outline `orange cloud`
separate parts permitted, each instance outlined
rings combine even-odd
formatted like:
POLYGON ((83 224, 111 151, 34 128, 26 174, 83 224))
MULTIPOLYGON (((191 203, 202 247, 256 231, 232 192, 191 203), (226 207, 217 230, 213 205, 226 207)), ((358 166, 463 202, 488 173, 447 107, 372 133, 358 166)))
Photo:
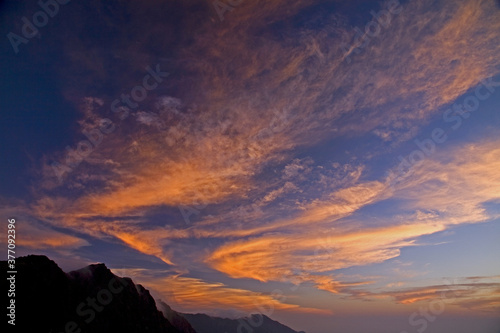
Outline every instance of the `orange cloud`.
POLYGON ((485 202, 500 199, 500 179, 496 170, 500 169, 500 153, 496 140, 449 150, 444 154, 425 161, 403 182, 394 187, 389 186, 390 180, 361 182, 360 173, 344 186, 325 196, 302 205, 290 218, 261 222, 257 219, 238 229, 222 222, 215 224, 195 224, 185 229, 165 228, 143 228, 140 216, 129 223, 121 221, 88 221, 92 214, 66 209, 70 203, 65 200, 56 201, 46 199, 40 206, 40 212, 56 212, 70 227, 86 226, 88 232, 98 237, 110 235, 119 239, 129 246, 145 254, 156 256, 169 264, 177 264, 173 258, 176 239, 203 238, 229 238, 225 244, 216 249, 203 260, 213 268, 235 278, 251 278, 262 281, 291 281, 295 283, 311 282, 319 288, 333 292, 341 292, 349 288, 348 284, 337 281, 331 274, 322 275, 342 268, 381 262, 399 256, 402 247, 415 245, 415 240, 419 237, 444 230, 451 225, 484 221, 492 217, 481 205, 485 202), (411 213, 388 212, 385 226, 356 229, 360 223, 347 224, 341 221, 363 207, 391 198, 393 195, 406 200, 403 207, 411 213), (443 178, 447 185, 443 186, 443 178))
MULTIPOLYGON (((327 201, 312 202, 298 217, 253 229, 255 237, 226 243, 215 250, 205 261, 212 267, 234 278, 251 278, 262 281, 293 281, 302 282, 319 280, 310 277, 319 273, 332 271, 343 268, 381 262, 399 256, 402 247, 415 245, 415 240, 419 237, 443 231, 451 225, 486 221, 493 217, 482 206, 485 202, 500 200, 500 178, 497 171, 500 167, 500 151, 497 140, 453 149, 437 159, 426 161, 404 182, 392 189, 379 182, 363 183, 334 192, 330 197, 340 201, 333 205, 327 201), (386 226, 356 230, 356 226, 349 227, 345 225, 330 223, 351 214, 359 208, 390 197, 392 195, 408 200, 403 208, 414 210, 413 214, 400 215, 389 212, 386 226), (310 229, 310 223, 314 223, 314 229, 310 229)), ((326 284, 323 276, 317 286, 339 293, 343 288, 335 283, 332 276, 326 284)), ((428 295, 419 295, 410 301, 425 299, 428 295)))
POLYGON ((479 143, 471 144, 441 152, 439 156, 424 161, 414 169, 410 178, 398 185, 394 195, 407 200, 405 206, 411 209, 435 212, 437 219, 445 217, 447 224, 457 224, 471 222, 480 222, 494 217, 484 209, 483 203, 500 201, 500 176, 497 171, 500 167, 500 151, 498 139, 479 143))
POLYGON ((421 223, 414 223, 356 231, 352 230, 341 230, 330 232, 316 230, 298 233, 263 236, 247 240, 233 242, 222 246, 215 250, 206 260, 212 267, 234 278, 251 278, 262 281, 289 281, 298 282, 313 281, 323 288, 335 292, 341 291, 345 284, 338 284, 339 288, 331 288, 337 285, 331 277, 326 281, 324 276, 318 278, 315 274, 358 265, 363 265, 380 262, 399 256, 399 248, 413 245, 413 240, 420 236, 444 230, 444 226, 421 223))
MULTIPOLYGON (((133 120, 131 116, 95 150, 87 161, 77 168, 89 174, 110 176, 91 197, 83 196, 78 202, 82 209, 97 214, 121 214, 138 209, 162 205, 183 205, 220 203, 232 196, 244 197, 253 186, 252 178, 266 162, 282 159, 286 151, 320 141, 328 136, 346 134, 353 135, 364 134, 375 129, 401 141, 409 137, 422 122, 489 75, 498 63, 500 19, 492 1, 447 2, 439 12, 427 11, 431 1, 410 2, 381 35, 379 41, 370 43, 366 51, 350 64, 343 62, 338 46, 346 35, 352 35, 352 29, 336 16, 331 17, 331 32, 293 34, 276 40, 271 32, 259 39, 251 32, 272 22, 285 21, 310 4, 306 2, 287 3, 280 1, 269 3, 260 1, 240 6, 229 14, 225 24, 213 27, 211 22, 194 37, 190 47, 182 48, 181 68, 186 67, 193 77, 183 78, 197 83, 186 93, 186 103, 168 109, 160 103, 148 105, 168 126, 165 131, 151 131, 149 125, 133 120), (410 101, 416 98, 423 99, 418 108, 403 105, 397 101, 410 101), (184 59, 191 59, 198 53, 205 54, 202 59, 185 64, 184 59), (363 122, 358 119, 358 110, 364 110, 363 122), (462 40, 471 41, 467 48, 463 46, 462 40)), ((85 111, 86 118, 95 122, 95 113, 107 114, 110 108, 103 99, 93 112, 85 111)), ((150 98, 157 101, 168 97, 155 95, 150 98)), ((74 186, 85 186, 80 179, 74 186)))
MULTIPOLYGON (((499 153, 497 141, 448 153, 449 163, 437 158, 426 160, 408 180, 391 189, 386 179, 368 181, 361 178, 361 171, 352 176, 352 181, 313 200, 299 202, 288 218, 272 217, 265 211, 266 222, 260 214, 239 229, 217 217, 184 229, 167 231, 142 225, 146 210, 160 206, 221 204, 231 200, 247 198, 258 185, 255 178, 263 169, 290 156, 294 148, 302 148, 334 136, 360 136, 377 129, 384 140, 404 141, 443 106, 451 102, 489 75, 500 62, 500 14, 491 1, 444 2, 440 11, 427 10, 432 0, 407 3, 388 29, 350 64, 345 63, 338 45, 354 32, 341 18, 332 15, 323 30, 313 32, 304 27, 290 35, 269 30, 261 35, 254 33, 273 22, 285 23, 310 3, 304 2, 264 1, 248 2, 229 14, 225 25, 199 30, 186 47, 180 47, 178 64, 185 77, 172 79, 172 86, 179 82, 183 102, 169 109, 160 102, 169 96, 152 95, 150 104, 143 106, 169 125, 164 131, 151 130, 150 124, 130 116, 83 162, 64 179, 64 187, 46 180, 34 208, 37 215, 56 225, 85 232, 95 237, 116 237, 132 248, 172 264, 172 240, 183 238, 230 238, 207 257, 206 264, 233 277, 248 277, 263 281, 269 280, 311 282, 321 289, 339 293, 349 287, 328 274, 336 269, 379 262, 398 256, 402 247, 411 246, 418 237, 444 230, 448 225, 489 220, 490 216, 481 205, 485 202, 499 199, 499 153), (360 209, 397 195, 405 199, 409 213, 387 216, 386 226, 358 231, 339 222, 360 209), (120 221, 125 216, 135 216, 131 224, 120 221), (433 211, 430 215, 418 215, 424 211, 433 211)), ((109 113, 109 101, 104 98, 91 108, 83 110, 82 128, 90 129, 98 116, 109 113)), ((264 184, 262 204, 272 201, 285 192, 285 187, 266 192, 268 184, 264 184)), ((46 165, 43 171, 52 176, 53 170, 46 165)))
MULTIPOLYGON (((466 281, 467 279, 460 282, 456 278, 454 283, 413 288, 393 292, 381 293, 375 295, 380 296, 386 296, 391 297, 399 303, 404 304, 409 304, 419 302, 425 302, 433 300, 441 300, 447 304, 455 305, 464 308, 481 311, 495 313, 500 309, 500 284, 497 277, 486 277, 476 278, 476 281, 466 281)), ((370 293, 365 297, 370 298, 370 293)))
POLYGON ((209 282, 196 278, 184 277, 176 275, 159 278, 149 277, 145 275, 137 278, 142 283, 156 291, 162 295, 179 309, 187 309, 192 312, 195 311, 203 311, 209 313, 215 309, 235 310, 240 312, 249 313, 255 313, 264 311, 288 311, 323 314, 331 314, 328 310, 304 307, 286 302, 287 296, 277 290, 273 293, 263 293, 237 288, 232 288, 218 282, 209 282))
MULTIPOLYGON (((47 249, 59 251, 75 250, 81 247, 90 245, 87 241, 79 237, 55 230, 46 224, 42 223, 32 216, 29 208, 23 202, 10 202, 10 206, 1 206, 0 211, 1 215, 7 217, 16 219, 15 227, 16 233, 16 245, 33 250, 47 249)), ((7 237, 0 241, 6 244, 7 237)), ((6 223, 4 231, 7 235, 6 223)))
POLYGON ((151 231, 137 230, 134 232, 127 232, 119 229, 116 231, 110 231, 111 235, 119 239, 132 248, 142 253, 155 256, 159 258, 164 262, 170 265, 174 265, 173 264, 171 257, 164 249, 167 244, 165 237, 161 238, 162 234, 154 230, 151 231))

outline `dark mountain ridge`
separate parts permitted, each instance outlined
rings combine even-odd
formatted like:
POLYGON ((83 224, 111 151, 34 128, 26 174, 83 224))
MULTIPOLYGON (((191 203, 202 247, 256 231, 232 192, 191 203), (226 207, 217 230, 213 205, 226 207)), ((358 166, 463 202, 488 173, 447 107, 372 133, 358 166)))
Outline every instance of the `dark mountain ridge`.
POLYGON ((306 333, 304 332, 298 332, 278 322, 273 320, 266 316, 261 314, 253 314, 248 317, 235 319, 212 317, 205 314, 188 314, 180 313, 180 315, 187 319, 197 333, 245 333, 306 333))
MULTIPOLYGON (((103 263, 95 264, 67 273, 63 272, 56 263, 45 256, 30 255, 16 259, 15 304, 15 326, 7 324, 9 331, 17 332, 66 333, 107 333, 111 332, 128 333, 276 333, 298 333, 288 327, 263 315, 252 315, 248 318, 232 319, 213 317, 203 314, 181 314, 171 309, 169 305, 161 301, 155 302, 149 291, 139 284, 135 284, 130 278, 115 276, 103 263)), ((8 272, 7 261, 0 261, 3 271, 8 272)), ((3 283, 10 283, 5 278, 3 283)))
MULTIPOLYGON (((119 332, 124 333, 177 333, 181 332, 170 323, 156 307, 154 299, 146 289, 129 278, 120 278, 115 275, 103 264, 95 264, 79 270, 65 273, 59 268, 55 262, 44 256, 30 255, 16 259, 16 325, 8 327, 18 332, 55 332, 82 333, 86 332, 99 333, 119 332)), ((7 261, 1 261, 2 269, 7 272, 7 261)))

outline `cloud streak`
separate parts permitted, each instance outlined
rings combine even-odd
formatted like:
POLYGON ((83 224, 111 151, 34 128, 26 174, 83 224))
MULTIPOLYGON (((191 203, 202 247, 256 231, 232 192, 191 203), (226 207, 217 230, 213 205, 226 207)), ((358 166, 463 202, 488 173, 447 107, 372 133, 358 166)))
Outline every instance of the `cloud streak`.
MULTIPOLYGON (((61 43, 71 51, 67 73, 82 73, 81 81, 99 81, 99 89, 76 89, 72 83, 64 94, 81 109, 80 131, 98 128, 99 119, 112 116, 117 126, 59 185, 48 162, 66 160, 63 152, 46 155, 40 171, 42 179, 33 191, 35 200, 30 206, 32 214, 54 228, 62 228, 100 239, 117 241, 141 253, 161 259, 165 264, 182 267, 182 258, 191 258, 197 265, 216 270, 232 278, 312 284, 315 288, 333 293, 356 294, 358 286, 372 284, 374 280, 343 282, 335 270, 378 263, 400 256, 401 248, 418 245, 419 239, 461 224, 483 222, 498 217, 484 207, 487 202, 500 202, 500 153, 498 140, 482 141, 437 154, 414 168, 413 173, 393 187, 390 177, 373 177, 370 160, 406 142, 446 106, 490 76, 500 64, 500 13, 491 0, 437 1, 408 1, 388 28, 348 64, 339 45, 353 38, 354 30, 341 1, 331 2, 338 12, 325 11, 323 1, 248 1, 226 15, 223 23, 215 24, 206 14, 209 9, 204 1, 181 5, 180 13, 192 9, 192 16, 170 22, 152 14, 156 7, 170 10, 171 5, 153 1, 138 12, 128 27, 108 15, 106 4, 98 4, 94 15, 115 29, 115 55, 107 54, 105 48, 91 47, 89 52, 79 52, 81 45, 94 45, 90 36, 61 43), (126 40, 125 35, 143 36, 144 31, 152 31, 166 42, 146 41, 143 47, 161 51, 175 71, 125 120, 110 112, 112 101, 138 83, 145 67, 157 62, 126 40), (377 147, 340 163, 339 151, 324 147, 368 138, 377 142, 377 147), (171 214, 181 205, 206 211, 186 225, 179 214, 171 214), (365 209, 394 202, 396 207, 388 209, 377 219, 359 214, 365 209), (318 147, 319 155, 331 153, 334 163, 321 165, 303 152, 318 147), (115 61, 128 70, 110 74, 107 64, 115 61), (153 217, 157 211, 168 212, 168 221, 159 221, 153 217), (251 208, 252 213, 240 214, 233 207, 251 208), (197 250, 196 254, 186 254, 188 246, 197 250), (153 29, 147 17, 158 24, 153 29)), ((159 291, 185 290, 178 297, 190 306, 248 309, 251 299, 262 300, 286 311, 296 306, 278 302, 267 295, 194 278, 177 276, 151 282, 159 291)), ((40 227, 43 238, 25 240, 30 247, 79 247, 88 243, 75 236, 57 234, 40 227)), ((125 0, 121 13, 125 17, 137 9, 137 3, 125 0)), ((431 289, 416 291, 415 300, 430 297, 431 289)), ((410 303, 410 294, 394 297, 398 302, 410 303)), ((75 24, 84 26, 85 16, 75 24)))

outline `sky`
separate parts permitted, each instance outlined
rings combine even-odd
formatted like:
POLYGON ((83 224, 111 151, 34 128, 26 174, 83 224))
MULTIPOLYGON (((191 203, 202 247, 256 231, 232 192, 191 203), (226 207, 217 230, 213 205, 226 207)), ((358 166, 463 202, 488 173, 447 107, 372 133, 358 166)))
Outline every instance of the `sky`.
POLYGON ((500 95, 500 2, 491 0, 346 1, 334 0, 213 0, 0 1, 0 57, 1 164, 0 211, 3 219, 16 218, 17 255, 44 254, 68 271, 102 261, 116 274, 133 278, 178 311, 235 318, 258 312, 307 333, 424 333, 500 333, 500 325, 500 95))

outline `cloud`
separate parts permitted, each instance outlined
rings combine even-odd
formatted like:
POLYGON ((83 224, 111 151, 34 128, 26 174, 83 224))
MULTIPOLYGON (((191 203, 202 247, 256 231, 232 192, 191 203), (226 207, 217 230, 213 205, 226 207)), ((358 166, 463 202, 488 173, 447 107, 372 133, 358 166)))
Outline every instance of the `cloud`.
POLYGON ((320 288, 337 293, 345 290, 346 284, 335 282, 333 276, 316 276, 320 273, 328 272, 344 268, 381 262, 399 256, 401 247, 414 245, 414 239, 420 236, 444 230, 443 226, 420 223, 411 224, 361 230, 341 230, 330 232, 323 230, 317 230, 299 233, 264 236, 247 240, 232 242, 220 247, 207 258, 207 262, 214 268, 234 278, 250 278, 262 281, 282 281, 299 283, 309 281, 316 283, 320 288))
MULTIPOLYGON (((233 278, 310 283, 319 289, 337 293, 355 293, 355 284, 338 281, 334 270, 381 262, 399 256, 401 248, 416 245, 419 238, 460 224, 487 221, 493 217, 483 204, 500 200, 500 154, 497 141, 469 145, 426 160, 404 181, 392 188, 388 179, 368 179, 366 161, 385 147, 358 157, 360 163, 335 163, 334 172, 320 170, 311 158, 296 158, 314 144, 364 137, 371 132, 394 145, 406 141, 443 108, 490 75, 500 63, 500 13, 491 1, 437 1, 426 0, 406 3, 388 27, 348 63, 339 45, 352 41, 355 32, 341 12, 326 15, 321 2, 249 1, 227 14, 225 22, 214 25, 205 3, 181 4, 184 20, 165 20, 159 13, 170 13, 171 5, 153 1, 140 9, 135 1, 124 1, 120 13, 134 18, 128 25, 108 16, 106 4, 96 4, 91 20, 109 28, 114 37, 111 45, 96 46, 90 34, 68 39, 61 44, 70 51, 63 79, 70 83, 65 95, 81 110, 80 132, 98 129, 102 118, 112 117, 115 128, 82 162, 67 172, 59 185, 49 161, 67 162, 67 156, 63 151, 46 156, 41 172, 45 176, 36 190, 32 213, 53 226, 81 232, 104 240, 112 237, 145 254, 155 256, 171 265, 183 265, 174 259, 182 240, 216 238, 222 245, 200 251, 201 261, 233 278), (177 70, 125 120, 110 111, 112 101, 141 82, 145 67, 159 62, 144 49, 158 50, 177 70), (208 207, 213 215, 201 217, 199 223, 171 229, 150 225, 148 212, 161 208, 174 209, 181 206, 208 207), (387 211, 380 225, 358 217, 359 210, 398 197, 404 204, 387 211), (245 215, 223 210, 236 204, 262 209, 245 215), (142 46, 128 43, 131 36, 153 36, 142 46), (71 74, 90 84, 81 92, 76 89, 71 74), (276 179, 269 170, 282 170, 276 179), (319 177, 309 184, 312 175, 319 177)), ((194 285, 181 296, 188 302, 225 307, 247 304, 252 297, 265 297, 192 278, 179 277, 164 281, 179 286, 194 285), (201 299, 200 293, 229 294, 228 301, 201 299)), ((69 236, 39 245, 82 246, 80 239, 69 236)), ((90 14, 83 15, 74 25, 83 28, 90 14)))
POLYGON ((399 185, 395 195, 406 201, 405 206, 410 209, 425 211, 436 215, 438 219, 446 216, 448 224, 457 224, 469 222, 479 222, 496 217, 487 211, 483 204, 490 202, 498 202, 500 198, 500 177, 497 171, 500 166, 500 151, 498 138, 481 142, 468 144, 462 147, 451 148, 447 151, 442 152, 440 157, 426 160, 419 165, 411 177, 399 185))
MULTIPOLYGON (((251 278, 262 281, 315 281, 318 273, 330 272, 343 268, 379 263, 400 256, 400 248, 417 245, 416 241, 419 237, 443 231, 457 224, 483 222, 495 218, 482 206, 489 201, 499 201, 500 181, 497 171, 500 166, 500 153, 498 141, 487 141, 453 149, 434 159, 424 162, 405 182, 393 189, 380 182, 368 182, 340 189, 330 195, 330 201, 313 201, 298 217, 267 224, 260 229, 255 228, 253 237, 226 243, 215 250, 207 259, 208 265, 234 278, 251 278), (407 201, 387 214, 385 225, 378 227, 368 227, 369 221, 346 224, 340 219, 350 216, 362 207, 389 199, 393 195, 407 201), (396 213, 402 209, 410 213, 396 213)), ((317 283, 318 288, 334 292, 349 291, 330 276, 330 282, 317 283)), ((319 280, 324 281, 325 275, 319 280)))
MULTIPOLYGON (((455 279, 452 284, 449 280, 444 284, 404 289, 392 292, 378 293, 376 296, 392 297, 397 303, 408 304, 422 302, 429 302, 435 300, 441 300, 448 304, 452 304, 464 308, 493 313, 498 313, 500 306, 500 284, 498 281, 498 276, 487 276, 483 277, 476 277, 470 282, 471 278, 455 279)), ((362 297, 371 298, 369 293, 362 297)))
MULTIPOLYGON (((167 124, 165 131, 146 131, 132 121, 122 121, 116 139, 108 139, 93 155, 96 160, 111 160, 116 167, 107 170, 115 176, 111 185, 87 205, 115 214, 140 207, 186 204, 199 200, 209 203, 219 202, 231 195, 244 196, 252 186, 252 176, 258 174, 264 164, 283 158, 283 154, 291 149, 312 144, 331 136, 363 135, 376 128, 394 133, 392 140, 403 141, 440 108, 451 102, 490 74, 498 62, 498 12, 490 1, 465 1, 458 3, 443 3, 440 11, 428 10, 431 2, 408 3, 383 33, 349 64, 345 63, 339 45, 355 31, 337 14, 318 20, 322 29, 313 33, 306 24, 286 32, 278 29, 260 34, 253 33, 272 22, 288 24, 309 4, 305 2, 269 4, 258 0, 256 4, 245 4, 228 14, 226 24, 214 26, 210 20, 199 22, 201 33, 193 37, 190 47, 181 48, 178 64, 185 77, 172 77, 172 82, 194 82, 182 96, 174 97, 154 91, 137 116, 139 122, 151 124, 156 115, 167 124), (469 47, 463 47, 462 40, 471 40, 469 47), (199 193, 205 188, 210 189, 210 194, 199 193), (420 100, 419 105, 411 105, 414 100, 420 100), (185 102, 183 107, 178 103, 181 99, 185 102), (134 150, 127 153, 127 146, 134 150)), ((111 100, 103 99, 98 114, 108 114, 111 100)), ((123 10, 127 11, 136 5, 128 3, 123 10)), ((91 168, 91 173, 104 173, 91 168)))
MULTIPOLYGON (((353 39, 355 32, 339 14, 308 17, 311 21, 316 20, 314 30, 305 24, 291 29, 299 7, 306 6, 304 2, 296 2, 293 8, 287 2, 285 11, 269 10, 269 5, 259 2, 259 6, 243 6, 232 12, 227 25, 220 26, 217 39, 213 39, 214 32, 210 29, 196 38, 196 50, 205 56, 198 63, 194 61, 188 65, 201 76, 200 91, 210 91, 207 103, 229 108, 238 113, 243 108, 240 101, 245 98, 259 99, 251 113, 260 117, 273 108, 282 109, 288 107, 291 111, 286 131, 295 144, 304 145, 332 135, 362 135, 374 129, 391 133, 391 141, 405 141, 441 107, 453 101, 496 70, 498 47, 499 12, 491 1, 440 2, 438 7, 431 0, 405 3, 400 14, 394 17, 391 23, 377 38, 373 38, 362 53, 353 58, 351 63, 346 63, 340 45, 353 39), (270 22, 275 22, 276 29, 255 34, 270 22), (315 131, 315 136, 302 135, 315 131), (246 51, 250 48, 254 51, 250 54, 246 51), (471 41, 464 46, 463 40, 471 41)), ((277 2, 271 6, 284 9, 283 3, 277 2)), ((192 49, 186 49, 187 57, 192 56, 192 49)))
POLYGON ((163 232, 159 234, 157 230, 145 231, 147 230, 135 230, 131 232, 124 231, 125 228, 112 228, 117 230, 107 230, 109 234, 119 239, 132 248, 142 253, 155 256, 157 257, 167 264, 173 265, 171 257, 173 256, 169 254, 168 251, 164 250, 168 242, 163 232))
POLYGON ((140 111, 142 112, 138 112, 136 116, 137 117, 137 121, 143 124, 151 126, 152 125, 156 124, 160 119, 157 114, 149 112, 144 112, 140 111))
MULTIPOLYGON (((153 114, 168 125, 165 131, 144 131, 132 121, 124 120, 113 138, 107 137, 91 156, 98 161, 112 161, 104 171, 85 164, 85 172, 94 174, 107 172, 113 175, 104 192, 95 194, 95 199, 82 199, 82 205, 105 214, 118 214, 138 208, 165 205, 189 204, 197 200, 209 203, 219 202, 231 195, 244 196, 252 185, 251 177, 258 173, 263 164, 282 158, 285 151, 321 140, 332 133, 347 135, 362 135, 377 126, 390 126, 395 133, 405 133, 434 113, 440 107, 452 101, 490 74, 494 65, 498 64, 498 11, 494 11, 490 1, 466 1, 459 3, 443 3, 440 11, 428 10, 430 2, 409 3, 377 40, 370 43, 365 52, 349 64, 342 61, 339 45, 345 36, 353 31, 337 14, 319 21, 323 29, 313 34, 306 25, 290 33, 279 30, 258 35, 252 33, 270 22, 290 22, 308 4, 304 2, 289 3, 277 2, 270 4, 260 1, 254 4, 245 4, 228 14, 227 23, 215 26, 208 20, 201 24, 203 32, 193 38, 191 46, 180 50, 179 59, 192 59, 191 63, 178 60, 182 72, 190 70, 182 80, 196 82, 182 98, 154 92, 137 115, 139 122, 151 124, 153 114), (410 102, 417 97, 423 102, 403 108, 399 101, 410 102), (471 40, 473 45, 465 49, 461 44, 461 40, 471 40), (357 120, 360 109, 364 114, 362 121, 357 120), (177 102, 186 100, 184 108, 177 102), (306 135, 314 131, 316 136, 306 135)), ((94 114, 85 107, 85 117, 95 119, 95 113, 108 115, 111 102, 108 96, 90 98, 99 102, 94 114)), ((124 12, 136 6, 132 2, 123 7, 124 12)), ((172 83, 182 79, 173 76, 172 83)))
MULTIPOLYGON (((483 222, 494 217, 482 205, 492 200, 499 200, 500 182, 496 171, 499 167, 500 156, 497 141, 487 141, 451 149, 425 161, 407 178, 395 187, 391 187, 389 178, 382 181, 364 181, 361 169, 351 172, 351 179, 338 184, 333 192, 303 204, 294 210, 290 217, 261 221, 262 216, 270 217, 266 212, 257 213, 239 228, 233 228, 230 222, 218 219, 216 223, 198 223, 185 228, 147 227, 140 222, 146 218, 138 216, 129 221, 111 220, 104 223, 90 220, 93 212, 66 216, 65 207, 70 206, 69 215, 73 207, 66 201, 61 201, 55 207, 53 200, 44 211, 53 212, 63 209, 66 223, 74 222, 73 227, 84 225, 93 234, 98 237, 110 235, 119 239, 129 246, 143 253, 161 258, 165 263, 176 264, 174 248, 184 248, 176 241, 185 239, 216 238, 225 242, 204 257, 198 259, 233 278, 250 278, 262 281, 280 281, 298 283, 311 282, 319 289, 340 293, 354 293, 353 286, 336 279, 334 271, 339 269, 382 262, 399 256, 401 247, 416 246, 419 237, 443 231, 457 224, 483 222), (391 199, 395 196, 404 202, 390 211, 386 211, 383 226, 370 225, 370 220, 358 221, 354 214, 362 208, 391 199)), ((226 218, 238 216, 228 214, 226 218)), ((365 284, 371 281, 358 281, 365 284)))
POLYGON ((133 273, 136 280, 148 287, 159 293, 171 306, 175 306, 176 310, 194 312, 200 311, 204 313, 215 314, 214 311, 235 311, 241 314, 246 314, 267 311, 287 311, 307 313, 326 314, 331 313, 327 310, 305 307, 287 302, 287 297, 284 293, 277 290, 271 293, 256 292, 239 288, 233 288, 219 282, 209 282, 202 279, 183 276, 179 274, 170 274, 166 275, 164 271, 159 272, 142 270, 118 270, 117 273, 133 273))
MULTIPOLYGON (((68 230, 58 230, 53 228, 50 224, 44 223, 33 216, 29 208, 24 202, 15 200, 6 200, 5 204, 1 205, 0 210, 1 215, 15 220, 15 243, 23 251, 47 251, 46 250, 67 254, 82 247, 90 245, 88 241, 75 235, 75 233, 68 233, 68 230)), ((1 241, 6 247, 7 237, 1 241)), ((7 224, 5 224, 4 232, 7 234, 7 224)))
POLYGON ((81 238, 69 235, 62 232, 57 232, 49 227, 33 224, 24 223, 19 229, 18 233, 23 235, 17 245, 34 250, 53 249, 59 250, 64 249, 77 249, 81 247, 90 245, 87 241, 81 238))

